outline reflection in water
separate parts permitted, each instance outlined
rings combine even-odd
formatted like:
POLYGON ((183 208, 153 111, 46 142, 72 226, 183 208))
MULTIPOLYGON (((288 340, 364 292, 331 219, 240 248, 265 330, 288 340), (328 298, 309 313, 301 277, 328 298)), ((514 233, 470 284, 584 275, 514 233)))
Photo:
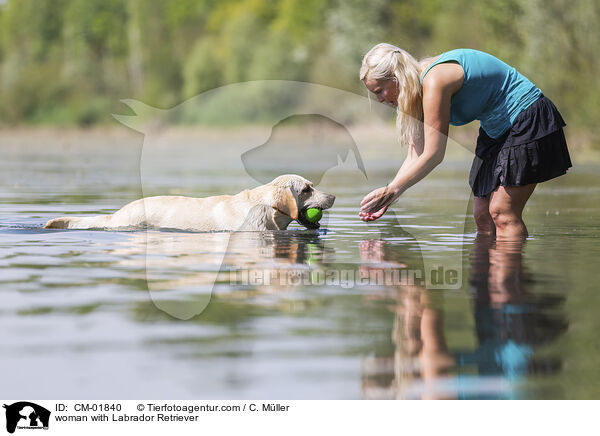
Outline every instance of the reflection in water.
MULTIPOLYGON (((471 349, 449 349, 444 327, 444 311, 440 302, 441 294, 416 286, 400 286, 395 289, 394 304, 395 321, 392 336, 395 356, 369 358, 364 361, 363 392, 367 398, 414 398, 431 399, 454 398, 476 399, 493 398, 518 398, 526 375, 532 374, 541 375, 555 373, 561 370, 561 359, 553 356, 539 357, 537 348, 552 342, 567 330, 567 323, 560 311, 564 302, 562 297, 529 293, 527 288, 534 282, 524 271, 522 263, 523 242, 506 242, 478 236, 475 241, 473 251, 470 298, 473 311, 475 344, 471 349)), ((368 242, 368 246, 377 253, 365 253, 365 259, 377 256, 388 262, 393 259, 385 258, 385 244, 368 242)))
POLYGON ((326 249, 317 232, 307 231, 223 232, 197 233, 171 232, 150 230, 136 233, 125 243, 126 247, 113 253, 128 260, 120 262, 128 266, 135 265, 145 267, 147 285, 154 304, 160 309, 177 319, 188 319, 201 313, 206 309, 214 292, 223 292, 231 294, 237 284, 248 284, 249 278, 257 286, 273 288, 287 288, 290 269, 298 270, 317 262, 321 263, 329 256, 333 255, 333 249, 326 249))
POLYGON ((464 353, 460 355, 459 365, 476 364, 480 375, 500 375, 515 381, 530 373, 552 372, 560 369, 560 360, 551 358, 533 358, 534 347, 547 345, 567 330, 567 321, 562 317, 549 313, 552 309, 565 303, 563 298, 550 295, 539 295, 528 293, 527 288, 531 283, 522 271, 522 242, 490 242, 482 238, 475 241, 472 278, 473 298, 477 338, 480 347, 472 353, 464 353))

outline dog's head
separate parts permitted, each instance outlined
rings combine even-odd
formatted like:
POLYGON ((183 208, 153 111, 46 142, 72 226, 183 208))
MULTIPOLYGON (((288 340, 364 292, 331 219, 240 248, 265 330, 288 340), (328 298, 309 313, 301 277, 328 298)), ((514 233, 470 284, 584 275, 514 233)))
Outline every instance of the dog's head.
POLYGON ((335 200, 335 195, 324 193, 315 189, 312 182, 298 175, 281 175, 267 185, 272 189, 272 200, 271 207, 276 210, 276 215, 275 219, 284 224, 281 228, 286 228, 292 220, 295 220, 305 227, 311 229, 316 229, 320 227, 319 223, 313 223, 305 219, 305 213, 308 208, 317 208, 323 210, 329 209, 333 204, 335 200))

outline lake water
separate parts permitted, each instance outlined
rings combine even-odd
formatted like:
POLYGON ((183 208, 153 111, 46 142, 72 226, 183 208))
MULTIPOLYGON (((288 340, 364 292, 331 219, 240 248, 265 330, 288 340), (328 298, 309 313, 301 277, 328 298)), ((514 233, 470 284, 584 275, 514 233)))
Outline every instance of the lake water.
MULTIPOLYGON (((320 231, 308 231, 295 224, 286 232, 212 233, 208 234, 161 231, 67 231, 42 229, 45 221, 56 216, 110 213, 136 198, 157 193, 197 196, 236 192, 258 184, 240 171, 238 149, 225 142, 202 147, 182 138, 170 153, 142 154, 142 136, 47 137, 2 135, 0 245, 0 350, 1 390, 5 398, 68 398, 325 399, 480 398, 583 399, 600 397, 598 332, 600 328, 598 283, 600 187, 597 165, 580 163, 565 176, 538 186, 524 215, 531 237, 522 244, 496 243, 475 237, 467 179, 470 157, 466 152, 451 153, 439 170, 408 192, 387 216, 367 226, 357 218, 358 202, 370 189, 387 183, 401 161, 394 145, 375 145, 365 156, 368 180, 352 164, 329 171, 317 187, 338 196, 334 208, 325 213, 320 231)), ((281 168, 310 176, 311 165, 282 154, 281 168)), ((279 164, 262 167, 264 178, 278 172, 279 164)), ((318 149, 307 161, 319 159, 318 149)))

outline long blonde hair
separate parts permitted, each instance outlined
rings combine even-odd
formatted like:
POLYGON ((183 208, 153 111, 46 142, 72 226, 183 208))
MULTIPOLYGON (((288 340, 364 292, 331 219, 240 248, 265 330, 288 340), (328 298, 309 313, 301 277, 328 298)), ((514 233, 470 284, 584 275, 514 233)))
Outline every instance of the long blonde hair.
POLYGON ((364 56, 359 75, 362 82, 368 79, 383 80, 391 80, 396 77, 399 89, 396 125, 398 129, 400 142, 407 144, 413 144, 422 139, 423 122, 422 86, 420 82, 421 63, 406 51, 393 45, 381 42, 369 50, 364 56))

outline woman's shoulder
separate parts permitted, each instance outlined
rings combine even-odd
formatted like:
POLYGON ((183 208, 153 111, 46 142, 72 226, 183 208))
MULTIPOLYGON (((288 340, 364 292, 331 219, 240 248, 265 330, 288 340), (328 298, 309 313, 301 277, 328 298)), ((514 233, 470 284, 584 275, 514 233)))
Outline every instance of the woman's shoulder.
POLYGON ((435 92, 441 91, 442 93, 449 92, 452 96, 461 88, 464 82, 464 68, 457 62, 447 62, 435 65, 435 68, 431 68, 422 81, 423 87, 423 92, 425 93, 427 89, 432 90, 435 92))
POLYGON ((436 86, 450 86, 454 89, 455 85, 461 86, 464 78, 463 59, 459 50, 464 49, 455 49, 427 59, 425 68, 421 76, 421 83, 425 86, 426 82, 431 84, 435 83, 436 86))
MULTIPOLYGON (((469 71, 479 70, 498 69, 507 66, 504 62, 492 55, 486 52, 469 48, 458 48, 444 52, 437 56, 426 59, 428 66, 426 67, 421 79, 422 83, 426 73, 435 66, 454 62, 458 64, 463 70, 466 79, 469 75, 469 71)), ((435 68, 439 71, 441 68, 435 68)))
POLYGON ((466 56, 470 54, 469 52, 474 50, 470 49, 460 48, 443 52, 440 54, 422 59, 421 62, 423 66, 423 72, 421 77, 421 81, 429 71, 433 67, 443 63, 454 61, 461 65, 462 65, 465 60, 466 56))
POLYGON ((489 57, 487 56, 493 57, 493 55, 483 51, 475 49, 469 48, 457 48, 441 53, 439 57, 447 59, 458 58, 455 60, 462 59, 467 59, 473 57, 489 57))

